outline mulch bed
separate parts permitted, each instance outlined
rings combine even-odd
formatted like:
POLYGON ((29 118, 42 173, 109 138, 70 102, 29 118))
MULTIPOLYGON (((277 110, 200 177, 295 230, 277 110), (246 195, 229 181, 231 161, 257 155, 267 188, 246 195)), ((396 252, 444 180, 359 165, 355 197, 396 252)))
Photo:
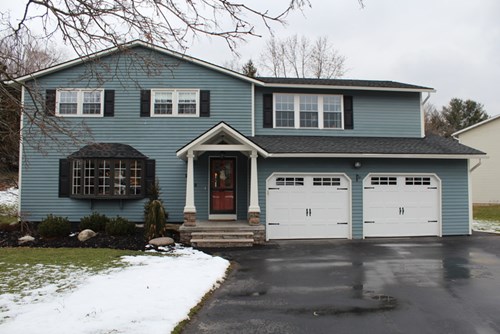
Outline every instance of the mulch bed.
MULTIPOLYGON (((71 248, 106 248, 132 250, 145 250, 146 242, 144 236, 144 230, 141 228, 137 228, 135 234, 130 236, 110 236, 104 233, 99 233, 94 237, 86 241, 82 242, 78 240, 77 235, 69 237, 49 239, 43 239, 36 235, 32 235, 36 238, 33 242, 28 242, 23 244, 19 244, 18 239, 25 235, 19 231, 0 231, 0 247, 31 247, 54 248, 68 247, 71 248)), ((178 236, 174 234, 171 236, 178 242, 178 236)))

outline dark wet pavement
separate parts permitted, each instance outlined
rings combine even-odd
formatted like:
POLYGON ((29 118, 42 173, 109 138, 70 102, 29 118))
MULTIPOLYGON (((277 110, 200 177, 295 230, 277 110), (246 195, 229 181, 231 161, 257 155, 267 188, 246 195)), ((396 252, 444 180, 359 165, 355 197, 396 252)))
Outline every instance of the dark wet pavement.
POLYGON ((428 333, 476 333, 487 334, 500 333, 500 235, 477 234, 469 237, 358 240, 288 241, 278 242, 264 247, 213 252, 236 262, 235 269, 225 282, 213 295, 185 329, 183 333, 428 333))

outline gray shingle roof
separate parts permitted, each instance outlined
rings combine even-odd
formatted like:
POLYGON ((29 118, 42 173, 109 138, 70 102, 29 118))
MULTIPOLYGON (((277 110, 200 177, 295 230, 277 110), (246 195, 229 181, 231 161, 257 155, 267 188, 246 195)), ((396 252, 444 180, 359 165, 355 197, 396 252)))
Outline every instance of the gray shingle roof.
POLYGON ((455 140, 434 136, 428 136, 424 138, 372 137, 344 137, 322 136, 257 136, 253 137, 247 137, 252 141, 270 153, 316 153, 320 154, 324 153, 337 154, 399 154, 444 155, 480 155, 485 153, 459 143, 455 140))
POLYGON ((269 84, 285 84, 308 85, 342 86, 353 87, 353 88, 362 87, 381 88, 402 89, 434 90, 432 88, 414 85, 391 81, 363 80, 339 79, 324 79, 302 78, 285 78, 263 77, 257 77, 256 79, 269 84))
POLYGON ((108 158, 131 159, 143 159, 148 158, 133 147, 129 145, 118 143, 93 143, 85 146, 68 156, 69 159, 88 158, 108 158))

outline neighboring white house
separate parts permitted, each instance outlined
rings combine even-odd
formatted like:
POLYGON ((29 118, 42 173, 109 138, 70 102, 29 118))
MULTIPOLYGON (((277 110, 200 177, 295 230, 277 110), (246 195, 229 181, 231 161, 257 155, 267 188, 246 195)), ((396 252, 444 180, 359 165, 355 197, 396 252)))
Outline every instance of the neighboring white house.
MULTIPOLYGON (((454 133, 453 136, 458 139, 460 143, 477 149, 486 153, 488 157, 487 159, 481 159, 481 165, 471 173, 472 181, 472 198, 474 204, 496 204, 500 203, 500 115, 496 116, 454 133)), ((474 166, 474 160, 471 160, 471 167, 474 166)))

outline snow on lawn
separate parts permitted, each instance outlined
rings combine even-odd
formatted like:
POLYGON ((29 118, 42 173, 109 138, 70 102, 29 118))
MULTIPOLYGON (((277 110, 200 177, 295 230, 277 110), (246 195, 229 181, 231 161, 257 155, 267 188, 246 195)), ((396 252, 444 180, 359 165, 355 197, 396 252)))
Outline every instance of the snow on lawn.
POLYGON ((473 225, 472 227, 474 231, 486 232, 495 233, 500 233, 500 222, 492 221, 475 220, 473 221, 473 225))
POLYGON ((13 205, 17 206, 18 196, 18 189, 14 188, 10 188, 10 189, 4 191, 0 191, 0 205, 4 204, 5 205, 13 205))
POLYGON ((0 333, 45 333, 49 334, 66 333, 79 334, 114 333, 141 334, 170 333, 179 322, 187 318, 190 309, 196 305, 206 293, 215 287, 223 279, 229 262, 219 257, 214 257, 193 249, 179 247, 167 255, 155 256, 151 255, 127 256, 121 258, 128 266, 112 270, 106 273, 96 274, 81 273, 79 279, 71 276, 62 279, 68 280, 67 285, 76 285, 72 288, 61 292, 51 284, 40 289, 52 293, 40 293, 35 297, 23 300, 24 293, 19 295, 5 294, 0 295, 0 333))

